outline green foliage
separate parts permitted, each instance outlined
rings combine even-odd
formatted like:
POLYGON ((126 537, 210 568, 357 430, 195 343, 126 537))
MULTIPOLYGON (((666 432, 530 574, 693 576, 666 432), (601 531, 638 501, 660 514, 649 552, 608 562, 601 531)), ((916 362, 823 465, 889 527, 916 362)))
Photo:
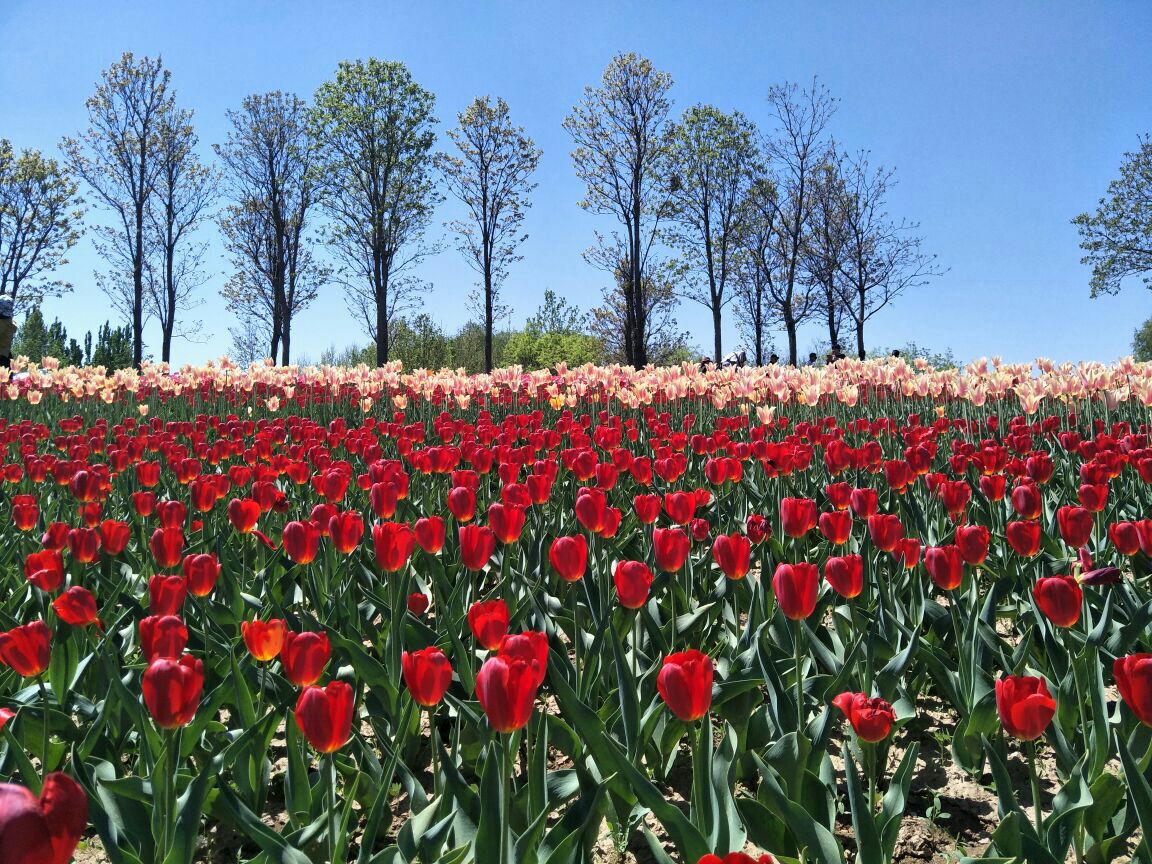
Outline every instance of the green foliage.
MULTIPOLYGON (((132 337, 130 325, 113 328, 108 321, 98 328, 96 341, 86 362, 89 365, 103 366, 110 370, 132 367, 132 337)), ((86 347, 91 345, 91 334, 86 334, 86 347)))
POLYGON ((1132 353, 1136 361, 1147 362, 1152 362, 1152 318, 1149 318, 1138 328, 1133 332, 1132 353))
POLYGON ((12 356, 26 356, 35 363, 47 357, 57 358, 64 362, 68 362, 68 340, 66 330, 58 319, 47 325, 40 306, 35 304, 27 313, 17 332, 12 348, 12 356))
POLYGON ((420 313, 410 320, 403 318, 396 319, 392 324, 390 342, 390 359, 402 361, 406 369, 424 368, 438 369, 450 366, 452 355, 452 340, 445 335, 441 327, 426 313, 420 313))
POLYGON ((57 319, 47 326, 40 306, 36 305, 29 310, 19 328, 13 344, 12 356, 26 356, 35 364, 48 357, 59 359, 62 365, 90 365, 105 366, 109 371, 133 366, 131 325, 113 328, 108 321, 98 328, 95 341, 90 331, 85 334, 82 348, 75 338, 70 338, 64 325, 57 319))
POLYGON ((1080 246, 1086 252, 1081 262, 1092 267, 1091 296, 1117 293, 1126 277, 1142 275, 1145 286, 1152 289, 1152 136, 1143 136, 1138 151, 1126 153, 1120 169, 1120 176, 1109 184, 1106 196, 1101 198, 1094 214, 1082 213, 1073 220, 1081 236, 1080 246))

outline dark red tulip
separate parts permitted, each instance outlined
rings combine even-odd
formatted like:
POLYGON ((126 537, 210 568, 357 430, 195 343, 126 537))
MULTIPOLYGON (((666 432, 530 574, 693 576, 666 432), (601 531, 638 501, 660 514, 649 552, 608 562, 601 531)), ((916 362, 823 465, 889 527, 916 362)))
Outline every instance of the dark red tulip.
POLYGON ((58 616, 66 623, 73 626, 86 626, 91 624, 98 623, 97 606, 95 598, 89 590, 80 586, 72 586, 53 601, 52 606, 58 616))
POLYGON ((702 518, 694 518, 689 522, 688 531, 692 539, 697 542, 703 542, 707 540, 710 534, 711 526, 707 520, 702 518))
POLYGON ((783 498, 780 507, 781 525, 783 533, 794 538, 800 538, 817 525, 817 509, 815 500, 804 498, 783 498))
POLYGON ((1030 482, 1026 482, 1018 485, 1013 489, 1010 498, 1013 507, 1022 518, 1029 521, 1038 519, 1042 512, 1042 497, 1039 487, 1030 482))
POLYGON ((819 573, 815 565, 804 562, 794 564, 782 563, 778 565, 773 576, 773 589, 783 614, 791 620, 802 620, 811 615, 815 608, 819 585, 819 573))
POLYGON ((197 597, 205 597, 213 590, 221 571, 221 566, 215 554, 201 554, 189 555, 184 558, 182 566, 182 571, 187 581, 188 592, 197 597))
POLYGON ((272 619, 266 622, 256 619, 250 622, 245 620, 241 625, 242 635, 247 649, 254 659, 262 662, 266 662, 276 658, 280 654, 287 633, 285 619, 272 619))
POLYGON ((33 585, 45 592, 53 592, 60 588, 63 582, 64 574, 63 560, 59 550, 45 549, 30 554, 25 558, 24 567, 25 578, 33 585))
POLYGON ((695 649, 689 649, 665 657, 657 679, 657 688, 662 698, 674 715, 682 721, 690 723, 703 717, 711 706, 714 675, 714 664, 709 656, 695 649))
POLYGON ((172 575, 156 574, 149 578, 149 608, 153 615, 175 615, 179 614, 188 590, 187 579, 181 575, 172 575))
POLYGON ((295 711, 295 718, 298 728, 315 750, 321 753, 332 753, 343 747, 350 738, 354 711, 355 696, 352 686, 342 681, 330 681, 326 687, 306 686, 299 696, 295 711))
POLYGON ((100 542, 100 536, 98 531, 90 528, 74 528, 69 531, 67 540, 69 551, 73 559, 79 563, 85 564, 95 562, 99 556, 100 542))
POLYGON ((773 536, 770 521, 765 517, 758 514, 751 514, 746 518, 745 531, 750 540, 755 544, 759 544, 768 540, 773 536))
POLYGON ((8 864, 67 864, 86 830, 89 810, 87 797, 81 785, 61 771, 47 774, 38 799, 27 787, 11 783, 0 783, 0 860, 8 864))
POLYGON ((138 491, 131 494, 131 499, 133 508, 137 514, 142 517, 147 517, 152 515, 155 511, 157 504, 157 497, 155 493, 150 491, 138 491))
POLYGON ((860 740, 871 743, 877 743, 887 738, 896 719, 894 710, 891 704, 878 697, 869 698, 864 692, 857 693, 845 692, 834 698, 831 703, 841 710, 848 719, 855 733, 860 740))
POLYGON ((492 728, 497 732, 508 733, 523 728, 531 717, 538 687, 536 683, 541 675, 536 662, 518 657, 495 655, 486 660, 476 677, 475 687, 476 697, 492 728))
POLYGON ((166 657, 157 657, 151 661, 143 676, 142 685, 144 700, 158 727, 165 729, 176 729, 187 725, 194 717, 199 704, 204 682, 204 669, 202 661, 188 654, 183 654, 178 660, 166 657))
POLYGON ((717 854, 706 854, 700 858, 697 864, 777 864, 777 859, 766 852, 757 857, 741 852, 731 852, 722 857, 717 854))
POLYGON ((1031 557, 1038 553, 1041 535, 1041 528, 1037 522, 1027 521, 1017 521, 1006 524, 1006 540, 1016 553, 1025 557, 1031 557))
POLYGON ((1002 725, 1007 733, 1022 740, 1034 740, 1044 733, 1055 713, 1056 706, 1044 680, 1037 677, 1008 675, 995 682, 997 707, 1002 725))
POLYGON ((850 506, 857 518, 867 519, 874 515, 878 512, 878 494, 876 490, 868 488, 857 488, 852 491, 850 497, 850 506))
POLYGON ((1111 524, 1108 530, 1109 538, 1112 544, 1120 554, 1129 557, 1137 554, 1141 548, 1139 526, 1134 522, 1123 521, 1111 524))
POLYGON ((251 498, 237 498, 231 500, 226 509, 227 518, 235 530, 240 533, 251 533, 257 524, 261 511, 259 503, 251 498))
POLYGON ((290 521, 284 527, 282 533, 282 540, 284 551, 293 562, 300 565, 305 565, 314 561, 318 552, 319 542, 319 532, 312 522, 290 521))
POLYGON ((944 506, 947 513, 954 517, 959 516, 968 504, 971 496, 971 488, 965 480, 945 480, 936 487, 936 495, 944 506))
POLYGON ((285 633, 280 658, 285 678, 292 684, 298 686, 309 686, 318 681, 331 658, 331 650, 327 633, 307 632, 296 633, 290 631, 285 633))
POLYGON ((509 624, 509 610, 503 598, 473 603, 468 610, 467 617, 470 630, 479 644, 487 650, 496 650, 507 633, 509 624))
POLYGON ((833 484, 829 484, 823 487, 829 503, 835 510, 847 510, 851 502, 851 496, 853 487, 848 482, 841 482, 833 484))
POLYGON ((373 525, 372 532, 376 560, 379 567, 386 572, 398 572, 407 564, 415 548, 416 540, 413 530, 407 523, 385 522, 373 525))
POLYGON ((691 546, 691 542, 689 537, 681 527, 676 527, 667 529, 653 528, 653 545, 656 564, 660 570, 671 573, 679 571, 687 559, 691 546))
POLYGON ((469 522, 475 517, 476 501, 475 491, 466 487, 458 486, 449 490, 447 498, 447 507, 450 513, 460 522, 469 522))
POLYGON ((107 519, 100 523, 100 544, 104 554, 114 557, 120 554, 126 547, 131 537, 131 528, 127 522, 110 519, 107 519))
POLYGON ((413 529, 416 541, 423 551, 433 555, 439 553, 445 542, 445 528, 443 519, 439 516, 428 516, 417 519, 413 529))
POLYGON ((48 525, 46 530, 41 539, 41 544, 45 549, 54 550, 62 550, 67 544, 68 533, 71 529, 68 524, 61 522, 53 522, 48 525))
POLYGON ((821 532, 828 541, 834 545, 843 545, 851 537, 852 521, 852 514, 846 510, 836 510, 828 512, 821 513, 818 519, 818 525, 821 532))
POLYGON ((1109 487, 1107 483, 1098 484, 1083 484, 1078 487, 1078 499, 1082 507, 1093 513, 1101 512, 1107 504, 1109 487))
POLYGON ((1114 664, 1113 669, 1118 689, 1123 700, 1143 724, 1152 726, 1152 653, 1139 653, 1117 658, 1114 664))
POLYGON ((15 627, 5 632, 0 632, 0 662, 8 666, 24 677, 34 677, 43 673, 48 667, 51 657, 51 633, 45 622, 38 620, 27 624, 15 627))
POLYGON ((737 534, 721 535, 716 537, 712 547, 712 556, 717 565, 727 578, 734 580, 739 580, 744 578, 750 570, 751 562, 751 543, 747 537, 737 534))
POLYGON ((488 511, 488 523, 497 540, 505 545, 517 542, 523 529, 526 519, 526 513, 523 507, 496 502, 490 505, 488 511))
POLYGON ((363 517, 358 511, 345 511, 331 516, 327 521, 327 529, 335 550, 342 554, 350 554, 357 549, 364 533, 364 524, 363 517))
POLYGON ((498 654, 509 659, 517 658, 532 662, 537 672, 536 687, 543 683, 547 670, 548 646, 547 635, 539 631, 525 631, 519 634, 509 634, 503 637, 498 648, 498 654))
POLYGON ((562 580, 568 582, 576 582, 583 578, 587 568, 588 544, 585 535, 555 537, 549 548, 549 560, 552 567, 562 580))
POLYGON ((633 609, 640 609, 647 601, 649 591, 654 578, 650 569, 642 562, 625 560, 617 563, 613 572, 613 578, 619 600, 622 606, 633 609))
POLYGON ((898 516, 891 514, 874 514, 868 518, 867 522, 870 538, 875 546, 885 552, 893 552, 904 537, 904 528, 898 516))
POLYGON ((402 653, 402 673, 406 685, 416 703, 425 707, 433 707, 439 703, 451 684, 453 672, 450 662, 442 650, 434 645, 420 650, 402 653))
POLYGON ((661 501, 659 496, 655 494, 641 494, 633 498, 634 509, 638 519, 643 524, 653 524, 659 516, 661 505, 661 501))
POLYGON ((943 590, 950 591, 959 587, 962 582, 964 562, 961 550, 956 544, 940 547, 930 547, 925 552, 925 566, 934 584, 943 590))
POLYGON ((988 529, 981 525, 962 525, 957 527, 955 537, 955 542, 965 563, 977 567, 985 561, 989 546, 990 537, 988 529))
POLYGON ((187 506, 180 500, 166 500, 158 503, 156 510, 161 528, 182 529, 187 517, 187 506))
POLYGON ((495 551, 496 536, 488 526, 466 525, 459 528, 459 538, 462 564, 465 568, 478 571, 486 567, 495 551))
POLYGON ((863 588, 863 558, 857 554, 839 557, 831 557, 826 560, 824 572, 825 579, 838 594, 847 599, 851 599, 859 595, 863 588))
POLYGON ((38 522, 40 510, 36 497, 25 494, 12 497, 11 518, 16 529, 23 532, 32 530, 38 522))
POLYGON ((179 658, 187 645, 188 631, 182 619, 175 615, 154 615, 143 618, 139 623, 139 646, 144 659, 148 664, 158 657, 179 658))
POLYGON ((416 617, 421 617, 426 613, 430 606, 430 599, 429 595, 419 592, 412 592, 407 599, 407 605, 408 611, 416 617))
POLYGON ((185 539, 182 529, 178 527, 157 528, 150 538, 149 547, 157 566, 163 569, 175 567, 181 562, 185 539))
POLYGON ((997 502, 1003 500, 1006 493, 1007 483, 1007 476, 1000 474, 981 476, 978 482, 981 493, 990 501, 997 502))
POLYGON ((686 526, 693 517, 697 506, 697 498, 693 492, 678 491, 665 493, 664 500, 664 508, 670 520, 679 525, 686 526))
POLYGON ((582 487, 578 492, 575 505, 575 514, 579 523, 588 531, 598 534, 602 532, 607 522, 608 503, 604 490, 592 488, 582 487))
POLYGON ((1033 593, 1034 602, 1042 614, 1058 627, 1071 627, 1079 620, 1083 598, 1083 592, 1077 580, 1070 575, 1059 575, 1039 578, 1034 586, 1033 593))
POLYGON ((1077 549, 1087 544, 1091 536, 1094 523, 1092 513, 1083 507, 1073 506, 1062 506, 1056 512, 1059 530, 1062 538, 1067 545, 1077 549))

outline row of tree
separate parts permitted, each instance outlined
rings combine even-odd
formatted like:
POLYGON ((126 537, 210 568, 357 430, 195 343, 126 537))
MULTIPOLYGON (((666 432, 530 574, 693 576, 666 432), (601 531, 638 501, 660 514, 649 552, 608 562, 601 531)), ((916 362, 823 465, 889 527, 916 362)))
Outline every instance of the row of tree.
MULTIPOLYGON (((394 326, 428 288, 415 266, 438 247, 426 235, 445 193, 459 201, 463 215, 445 224, 479 279, 471 301, 484 331, 484 368, 492 368, 502 283, 517 259, 541 150, 512 119, 505 100, 481 96, 458 115, 446 151, 436 152, 435 96, 415 82, 404 64, 374 59, 342 63, 309 102, 282 91, 252 95, 230 112, 227 140, 213 146, 216 164, 202 162, 191 110, 180 106, 162 60, 127 54, 106 70, 87 104, 89 128, 62 141, 63 163, 0 141, 0 284, 22 307, 69 287, 50 278, 80 234, 84 214, 79 185, 107 218, 93 229, 97 250, 108 265, 97 281, 131 328, 133 363, 143 358, 145 322, 155 316, 161 328, 161 360, 171 360, 172 340, 200 329, 189 316, 203 284, 206 247, 198 229, 212 218, 222 234, 233 272, 220 293, 243 326, 232 332, 238 348, 259 332, 270 356, 289 363, 294 321, 327 284, 338 283, 374 345, 376 364, 391 358, 394 326)), ((700 303, 711 312, 714 357, 722 357, 725 310, 731 308, 757 363, 764 363, 773 330, 784 331, 789 361, 796 362, 798 329, 805 321, 822 320, 833 347, 851 330, 857 353, 865 356, 864 324, 902 292, 942 272, 923 248, 914 224, 890 218, 885 209, 893 172, 842 150, 828 133, 836 102, 821 84, 773 86, 767 96, 778 128, 766 136, 743 114, 698 104, 673 117, 670 76, 636 54, 620 54, 566 118, 575 169, 586 189, 580 207, 615 219, 616 229, 599 233, 584 258, 610 275, 601 306, 591 311, 591 329, 611 358, 639 365, 664 359, 685 345, 674 314, 680 298, 700 303)))

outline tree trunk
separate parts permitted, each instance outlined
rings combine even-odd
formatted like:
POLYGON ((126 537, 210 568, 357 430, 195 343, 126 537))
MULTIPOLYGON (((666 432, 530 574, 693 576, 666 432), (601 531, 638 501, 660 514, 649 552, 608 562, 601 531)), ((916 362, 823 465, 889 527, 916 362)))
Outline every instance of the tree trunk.
POLYGON ((383 300, 378 293, 376 307, 376 329, 377 333, 376 348, 376 363, 378 367, 384 366, 388 361, 389 339, 387 315, 386 294, 383 300))
POLYGON ((797 365, 798 356, 797 347, 797 325, 792 315, 787 314, 784 319, 785 327, 788 339, 789 351, 789 363, 794 366, 797 365))
POLYGON ((712 309, 712 313, 714 332, 714 360, 716 364, 720 364, 722 357, 722 335, 721 331, 722 325, 722 314, 720 306, 714 302, 712 309))
POLYGON ((493 331, 494 327, 493 312, 493 296, 491 262, 490 256, 486 248, 485 252, 484 271, 485 313, 484 353, 484 372, 491 373, 493 366, 493 331))
POLYGON ((865 292, 861 291, 859 294, 860 307, 856 322, 856 331, 858 355, 860 360, 865 360, 866 354, 864 340, 865 306, 866 299, 865 292))
POLYGON ((290 361, 291 320, 291 316, 285 316, 283 323, 283 332, 281 346, 282 354, 281 365, 288 366, 290 361))

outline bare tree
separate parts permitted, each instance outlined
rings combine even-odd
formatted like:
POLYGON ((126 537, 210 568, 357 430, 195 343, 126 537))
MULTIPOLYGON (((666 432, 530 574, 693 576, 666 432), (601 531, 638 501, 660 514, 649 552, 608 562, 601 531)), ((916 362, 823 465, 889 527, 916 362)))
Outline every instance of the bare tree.
POLYGON ((870 318, 909 288, 924 285, 928 280, 946 272, 936 263, 936 256, 922 252, 922 238, 917 235, 919 224, 892 220, 885 211, 887 193, 893 181, 893 170, 882 167, 871 168, 866 153, 861 152, 856 158, 844 161, 841 172, 844 186, 843 227, 845 236, 844 253, 840 268, 845 311, 855 326, 858 357, 865 358, 864 327, 870 318))
POLYGON ((139 366, 143 355, 143 328, 147 314, 144 285, 147 262, 147 212, 161 170, 158 156, 161 126, 174 110, 169 75, 160 58, 141 57, 138 63, 130 51, 103 73, 94 95, 86 101, 90 126, 76 138, 65 138, 61 145, 73 173, 85 181, 95 194, 98 202, 112 213, 114 225, 98 227, 96 248, 113 270, 99 281, 115 307, 125 314, 132 326, 134 365, 139 366))
POLYGON ((363 319, 367 334, 375 341, 378 366, 389 360, 389 333, 392 320, 408 308, 425 285, 405 272, 433 250, 421 242, 438 199, 432 174, 432 148, 435 142, 434 95, 417 84, 403 63, 372 59, 340 63, 334 79, 319 86, 309 120, 317 152, 317 176, 322 184, 322 203, 330 220, 329 243, 342 263, 341 273, 350 309, 363 319))
POLYGON ((233 127, 225 144, 214 147, 223 164, 231 202, 221 214, 220 227, 236 271, 222 291, 230 310, 240 315, 258 315, 268 328, 271 356, 289 364, 292 328, 295 317, 314 299, 329 273, 312 256, 307 228, 315 196, 311 149, 305 122, 306 103, 297 96, 276 91, 247 97, 238 111, 227 112, 233 127))
POLYGON ((631 53, 616 55, 604 72, 600 88, 586 87, 582 100, 563 122, 576 145, 572 157, 578 177, 586 184, 586 194, 579 206, 594 213, 615 215, 623 227, 629 278, 616 280, 616 286, 621 292, 622 336, 626 361, 639 368, 648 362, 649 324, 647 317, 650 303, 646 293, 651 282, 645 275, 649 255, 657 238, 660 219, 667 210, 665 186, 660 177, 663 154, 668 145, 667 124, 671 103, 667 96, 673 82, 669 74, 656 70, 650 61, 631 53))
POLYGON ((768 97, 779 125, 766 147, 775 171, 777 217, 774 224, 780 236, 784 267, 782 282, 774 294, 788 340, 789 362, 795 364, 797 360, 797 333, 799 325, 813 314, 817 307, 812 295, 801 285, 805 251, 814 206, 813 171, 826 160, 827 148, 825 130, 837 106, 837 100, 830 95, 825 87, 813 79, 811 86, 802 92, 794 82, 771 87, 768 97))
POLYGON ((147 302, 160 323, 162 332, 161 359, 170 363, 172 342, 174 335, 188 336, 200 330, 200 322, 193 322, 177 329, 178 314, 201 303, 192 296, 205 280, 201 270, 206 244, 195 242, 194 236, 216 194, 219 176, 216 170, 201 163, 195 151, 198 139, 191 122, 192 111, 175 110, 159 123, 159 139, 156 156, 160 168, 148 212, 149 244, 154 254, 147 264, 146 278, 147 302))
POLYGON ((529 181, 537 166, 542 152, 520 127, 512 126, 507 103, 502 99, 492 100, 486 96, 477 98, 458 117, 459 127, 448 132, 460 155, 437 154, 436 161, 450 192, 466 206, 469 219, 451 221, 448 225, 459 237, 459 248, 466 259, 482 276, 481 295, 478 299, 485 330, 484 371, 492 371, 492 340, 494 323, 499 314, 499 288, 510 264, 520 259, 515 250, 528 236, 520 231, 529 194, 537 185, 529 181))
POLYGON ((17 156, 8 140, 0 139, 0 294, 11 296, 16 315, 24 304, 37 305, 47 296, 60 296, 72 288, 67 282, 48 278, 58 266, 66 263, 65 255, 81 236, 82 200, 77 196, 78 186, 55 160, 45 157, 37 150, 24 150, 17 156))
POLYGON ((840 285, 847 241, 846 230, 847 195, 840 172, 840 161, 833 144, 829 149, 826 160, 814 170, 811 184, 813 205, 807 241, 804 248, 804 266, 807 281, 816 299, 816 314, 822 317, 827 327, 829 344, 833 351, 840 349, 840 332, 845 312, 840 285))
POLYGON ((756 365, 765 365, 766 332, 780 321, 781 286, 784 282, 784 256, 781 249, 781 233, 777 229, 776 221, 780 212, 776 199, 777 192, 774 183, 765 175, 754 180, 741 204, 743 211, 739 248, 736 260, 735 283, 736 314, 741 333, 752 346, 756 365))
POLYGON ((687 110, 680 122, 672 126, 663 174, 669 179, 670 228, 666 230, 666 238, 684 254, 688 267, 687 288, 680 295, 706 306, 712 316, 715 361, 719 362, 722 355, 722 312, 733 296, 727 290, 733 274, 736 251, 746 212, 741 206, 753 179, 761 170, 755 127, 740 111, 726 114, 711 106, 699 105, 687 110))

